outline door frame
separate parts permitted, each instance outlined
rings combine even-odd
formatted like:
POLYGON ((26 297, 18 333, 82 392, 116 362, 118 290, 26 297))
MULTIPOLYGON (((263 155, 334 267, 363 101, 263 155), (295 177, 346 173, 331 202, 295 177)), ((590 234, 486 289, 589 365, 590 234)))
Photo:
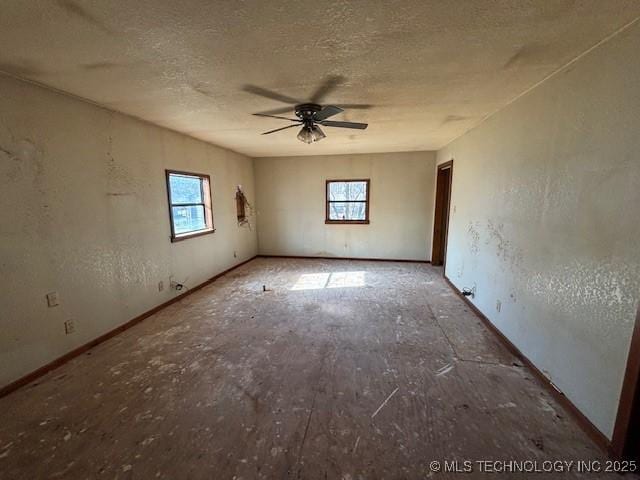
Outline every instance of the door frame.
POLYGON ((448 239, 448 234, 451 212, 452 181, 453 179, 453 166, 454 160, 452 159, 437 166, 436 177, 435 181, 436 185, 435 194, 436 200, 434 203, 434 222, 432 236, 432 246, 431 257, 433 261, 434 246, 434 242, 436 231, 436 210, 438 207, 437 203, 438 187, 438 176, 442 170, 449 170, 448 193, 445 203, 447 206, 447 214, 445 219, 444 234, 444 239, 442 243, 443 257, 443 276, 446 269, 448 239))
POLYGON ((624 458, 637 453, 640 449, 640 434, 636 433, 635 439, 631 426, 640 424, 640 305, 639 305, 629 350, 626 369, 618 409, 611 445, 611 455, 616 458, 624 458))

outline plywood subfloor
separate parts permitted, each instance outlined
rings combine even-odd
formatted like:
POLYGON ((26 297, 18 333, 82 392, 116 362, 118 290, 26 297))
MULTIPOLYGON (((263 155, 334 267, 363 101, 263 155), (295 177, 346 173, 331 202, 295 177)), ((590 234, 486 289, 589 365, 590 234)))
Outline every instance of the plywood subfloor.
MULTIPOLYGON (((352 261, 260 259, 251 262, 0 401, 0 478, 130 478, 257 479, 261 478, 352 479, 458 478, 455 474, 429 472, 432 460, 603 460, 602 454, 562 409, 445 284, 438 269, 422 264, 352 261)), ((575 474, 544 476, 548 478, 573 478, 575 474)))

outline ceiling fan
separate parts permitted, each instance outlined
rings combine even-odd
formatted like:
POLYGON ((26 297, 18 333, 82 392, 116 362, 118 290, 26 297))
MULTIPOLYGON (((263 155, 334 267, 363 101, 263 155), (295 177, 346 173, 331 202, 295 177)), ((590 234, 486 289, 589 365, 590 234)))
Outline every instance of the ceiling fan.
MULTIPOLYGON (((369 124, 353 122, 327 120, 331 117, 345 110, 339 106, 331 105, 323 106, 319 103, 325 95, 342 81, 343 77, 329 77, 312 96, 307 104, 296 99, 273 92, 263 88, 250 85, 244 87, 245 91, 289 104, 290 106, 266 112, 252 114, 256 116, 274 118, 295 123, 286 126, 265 132, 264 135, 295 127, 302 127, 297 136, 300 141, 310 144, 318 141, 326 137, 320 126, 356 129, 365 130, 369 124), (289 118, 273 114, 289 112, 292 108, 297 118, 289 118)), ((341 105, 346 108, 367 109, 371 105, 359 104, 341 105)))

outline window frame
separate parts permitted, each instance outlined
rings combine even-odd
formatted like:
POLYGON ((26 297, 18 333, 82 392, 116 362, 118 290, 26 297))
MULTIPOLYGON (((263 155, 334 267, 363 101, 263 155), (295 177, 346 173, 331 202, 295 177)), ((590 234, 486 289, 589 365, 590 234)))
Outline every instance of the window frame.
POLYGON ((370 203, 370 179, 330 179, 326 180, 325 189, 325 224, 348 224, 361 225, 370 223, 369 209, 370 203), (347 183, 350 182, 366 182, 366 199, 356 201, 352 200, 338 201, 331 201, 329 198, 329 188, 331 183, 347 183), (365 220, 338 220, 330 219, 330 203, 365 203, 365 220))
POLYGON ((172 243, 192 238, 214 233, 215 231, 213 220, 211 183, 210 176, 206 174, 176 170, 165 169, 165 173, 167 192, 169 215, 171 234, 170 238, 172 243), (190 177, 195 177, 200 178, 201 192, 203 203, 178 203, 174 204, 172 201, 170 179, 171 175, 185 176, 190 177), (203 206, 204 208, 206 229, 196 230, 179 234, 175 234, 175 229, 173 211, 173 206, 203 206), (208 189, 208 196, 205 190, 208 189))

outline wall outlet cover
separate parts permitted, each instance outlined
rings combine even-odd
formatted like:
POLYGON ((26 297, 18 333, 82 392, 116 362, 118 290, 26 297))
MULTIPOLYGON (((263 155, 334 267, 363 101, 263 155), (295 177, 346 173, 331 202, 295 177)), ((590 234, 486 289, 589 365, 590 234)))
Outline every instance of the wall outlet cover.
POLYGON ((59 305, 58 293, 56 292, 51 292, 46 294, 47 303, 48 307, 54 307, 59 305))
POLYGON ((73 320, 66 320, 64 324, 65 330, 65 334, 68 334, 66 335, 73 333, 75 330, 75 325, 73 320))

